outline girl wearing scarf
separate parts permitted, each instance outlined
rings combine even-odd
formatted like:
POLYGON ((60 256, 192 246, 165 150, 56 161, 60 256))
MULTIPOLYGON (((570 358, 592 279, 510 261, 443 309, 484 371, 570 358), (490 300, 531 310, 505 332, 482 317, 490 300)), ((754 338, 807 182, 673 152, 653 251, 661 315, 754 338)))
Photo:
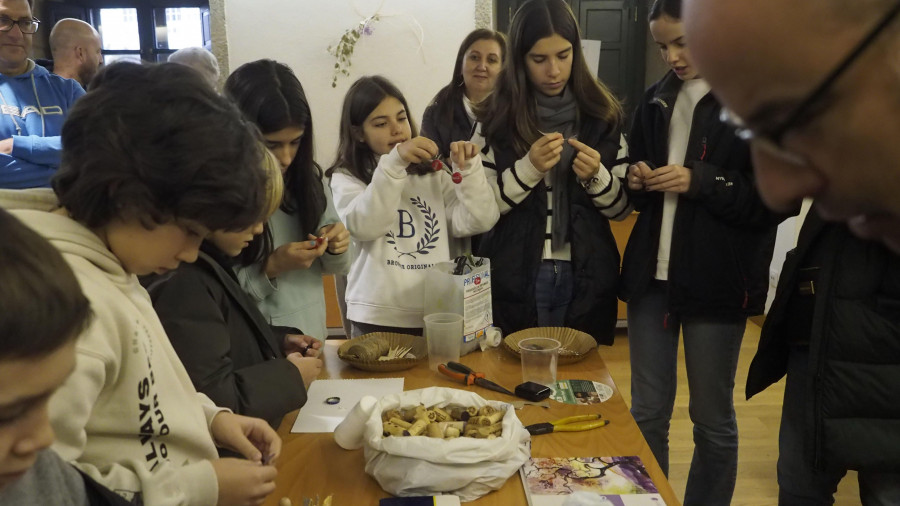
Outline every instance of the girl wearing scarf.
POLYGON ((474 251, 491 258, 494 323, 508 333, 535 326, 566 326, 589 333, 601 344, 611 344, 616 321, 616 289, 620 259, 608 220, 625 218, 632 210, 619 177, 611 174, 620 146, 621 106, 606 86, 590 74, 582 53, 578 24, 571 10, 563 0, 531 0, 518 9, 510 26, 510 48, 507 65, 492 95, 475 109, 481 124, 476 127, 473 142, 483 146, 484 164, 502 214, 495 228, 477 239, 474 251))

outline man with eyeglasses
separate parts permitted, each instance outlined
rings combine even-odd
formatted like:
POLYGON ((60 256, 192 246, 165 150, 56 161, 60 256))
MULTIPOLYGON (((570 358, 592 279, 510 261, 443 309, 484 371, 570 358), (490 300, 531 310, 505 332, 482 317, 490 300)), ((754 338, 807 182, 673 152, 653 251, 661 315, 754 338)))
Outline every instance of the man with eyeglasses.
POLYGON ((69 108, 85 91, 76 81, 53 75, 30 59, 33 35, 41 22, 32 16, 28 0, 0 0, 0 188, 15 189, 48 186, 60 163, 61 149, 60 132, 69 108))
POLYGON ((814 202, 801 231, 796 248, 788 254, 748 377, 747 396, 752 396, 787 375, 780 433, 778 470, 780 505, 834 504, 833 494, 847 470, 857 470, 862 504, 900 504, 900 221, 900 2, 895 0, 686 0, 684 21, 695 63, 727 110, 722 119, 738 127, 739 135, 751 142, 755 173, 761 196, 771 208, 784 211, 809 196, 814 202))

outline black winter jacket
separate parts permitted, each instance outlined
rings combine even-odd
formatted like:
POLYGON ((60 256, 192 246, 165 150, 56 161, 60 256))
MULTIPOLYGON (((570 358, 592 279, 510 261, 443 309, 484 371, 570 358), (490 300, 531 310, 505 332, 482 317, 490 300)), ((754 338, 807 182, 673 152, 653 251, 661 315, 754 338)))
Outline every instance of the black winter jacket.
MULTIPOLYGON (((542 260, 547 218, 547 186, 541 181, 522 202, 500 218, 494 228, 474 241, 476 255, 490 257, 492 272, 492 295, 494 323, 507 334, 538 325, 535 292, 537 272, 542 260)), ((617 317, 616 290, 620 257, 608 220, 595 206, 579 183, 573 171, 568 171, 569 213, 569 237, 574 280, 573 298, 566 313, 565 326, 591 334, 599 344, 612 345, 617 317)), ((603 160, 615 160, 619 149, 620 132, 601 120, 587 117, 582 119, 577 139, 599 151, 603 160)), ((510 170, 519 158, 511 144, 490 146, 494 151, 498 178, 503 170, 510 170)))
MULTIPOLYGON (((749 149, 746 143, 736 137, 733 129, 719 120, 720 106, 711 94, 706 94, 695 107, 684 165, 692 171, 689 191, 679 196, 673 227, 668 276, 670 312, 677 315, 736 319, 763 313, 768 289, 768 275, 778 223, 786 217, 772 213, 762 203, 754 183, 749 149)), ((642 295, 655 275, 662 215, 664 192, 628 191, 639 215, 625 250, 621 279, 620 298, 626 303, 642 295)), ((683 82, 671 71, 648 90, 636 110, 629 140, 629 158, 632 162, 645 161, 653 168, 668 165, 668 131, 674 105, 683 82)))
MULTIPOLYGON (((154 307, 172 344, 198 391, 207 395, 216 405, 229 408, 235 413, 262 418, 276 429, 285 414, 302 406, 306 401, 306 389, 298 369, 286 359, 281 346, 287 328, 270 326, 253 301, 244 293, 230 268, 220 265, 216 252, 205 243, 196 263, 182 265, 170 275, 154 282, 148 287, 154 307)), ((301 333, 293 328, 290 333, 301 333)))
POLYGON ((749 369, 746 391, 748 399, 779 380, 786 372, 791 336, 785 331, 792 316, 788 311, 790 298, 798 283, 799 268, 809 266, 806 261, 814 245, 820 269, 816 280, 814 306, 810 336, 810 379, 806 394, 813 407, 806 418, 808 457, 817 469, 864 470, 895 473, 900 471, 900 258, 878 243, 858 239, 842 224, 824 222, 812 209, 802 228, 797 247, 789 253, 783 267, 776 294, 762 330, 758 349, 749 369))
POLYGON ((434 101, 427 107, 423 115, 421 130, 421 135, 435 141, 442 157, 449 157, 450 143, 458 141, 467 141, 471 139, 474 125, 467 115, 463 101, 461 98, 452 108, 452 118, 438 117, 440 103, 434 101))

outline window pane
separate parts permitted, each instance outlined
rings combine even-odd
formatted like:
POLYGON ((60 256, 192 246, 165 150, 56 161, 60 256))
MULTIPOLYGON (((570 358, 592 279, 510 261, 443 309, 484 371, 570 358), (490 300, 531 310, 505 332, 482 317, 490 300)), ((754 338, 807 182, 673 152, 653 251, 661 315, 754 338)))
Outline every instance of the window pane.
POLYGON ((201 47, 203 43, 203 31, 200 8, 160 8, 154 10, 154 17, 157 49, 179 49, 187 47, 201 47))
POLYGON ((140 50, 140 44, 138 28, 137 9, 133 8, 118 8, 114 9, 106 8, 100 10, 100 23, 99 30, 103 49, 116 50, 140 50))
POLYGON ((124 61, 132 62, 137 63, 143 63, 139 54, 118 54, 112 55, 106 54, 108 55, 104 55, 104 65, 109 65, 115 62, 124 61))

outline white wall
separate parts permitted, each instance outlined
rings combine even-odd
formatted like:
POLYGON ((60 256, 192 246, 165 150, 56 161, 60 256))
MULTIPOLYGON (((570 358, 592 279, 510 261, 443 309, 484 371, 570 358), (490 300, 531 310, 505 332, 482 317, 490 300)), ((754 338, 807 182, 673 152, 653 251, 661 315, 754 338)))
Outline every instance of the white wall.
POLYGON ((261 58, 271 58, 291 66, 303 85, 311 105, 316 138, 316 160, 326 168, 334 160, 342 100, 350 84, 362 75, 382 74, 397 84, 408 100, 412 116, 419 125, 424 108, 437 91, 450 81, 453 65, 459 45, 464 37, 475 28, 476 0, 224 0, 229 69, 235 69, 241 64, 261 58), (336 44, 344 32, 378 10, 380 5, 382 18, 371 25, 374 33, 360 39, 356 45, 349 76, 339 77, 336 89, 331 86, 335 60, 327 51, 328 46, 336 44), (420 43, 416 21, 421 27, 423 48, 417 52, 420 43))

